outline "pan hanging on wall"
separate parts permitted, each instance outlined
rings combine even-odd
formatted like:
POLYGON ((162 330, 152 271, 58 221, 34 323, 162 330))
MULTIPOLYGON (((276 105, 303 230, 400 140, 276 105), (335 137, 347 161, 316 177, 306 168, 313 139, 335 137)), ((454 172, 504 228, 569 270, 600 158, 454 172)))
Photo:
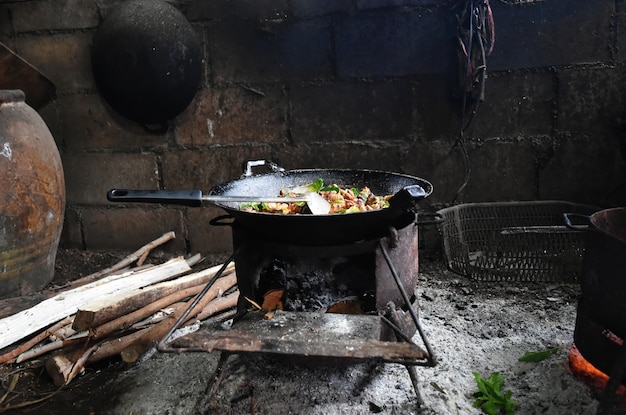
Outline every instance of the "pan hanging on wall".
POLYGON ((159 126, 156 131, 166 130, 168 121, 180 114, 194 98, 200 83, 202 70, 202 53, 201 46, 190 24, 180 11, 173 6, 161 0, 131 0, 123 3, 112 11, 97 29, 93 39, 92 62, 95 81, 99 91, 111 107, 125 118, 147 125, 159 126))

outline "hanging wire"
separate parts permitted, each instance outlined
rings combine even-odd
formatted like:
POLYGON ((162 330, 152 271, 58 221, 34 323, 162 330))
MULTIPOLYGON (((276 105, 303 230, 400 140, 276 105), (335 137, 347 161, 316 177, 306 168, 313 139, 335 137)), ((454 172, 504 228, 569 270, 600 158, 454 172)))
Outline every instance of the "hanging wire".
POLYGON ((462 91, 461 113, 459 131, 455 145, 460 147, 463 156, 465 168, 465 179, 452 200, 452 204, 454 204, 469 182, 471 175, 471 167, 465 141, 465 132, 472 122, 478 110, 479 105, 484 101, 485 84, 487 76, 487 58, 493 51, 495 40, 495 29, 492 11, 488 0, 462 0, 463 6, 459 15, 457 15, 458 27, 457 37, 459 45, 459 54, 462 65, 460 80, 462 91))

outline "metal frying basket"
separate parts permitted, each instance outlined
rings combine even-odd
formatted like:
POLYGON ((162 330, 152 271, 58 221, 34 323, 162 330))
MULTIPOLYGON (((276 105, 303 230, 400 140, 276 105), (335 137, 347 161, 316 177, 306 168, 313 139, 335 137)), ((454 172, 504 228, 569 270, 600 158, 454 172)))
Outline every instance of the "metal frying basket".
POLYGON ((575 282, 580 278, 586 233, 568 228, 564 224, 563 213, 577 213, 589 215, 601 209, 596 207, 561 201, 526 201, 524 202, 507 202, 462 204, 438 210, 443 220, 438 226, 443 239, 444 251, 449 269, 459 274, 481 281, 508 281, 575 282))

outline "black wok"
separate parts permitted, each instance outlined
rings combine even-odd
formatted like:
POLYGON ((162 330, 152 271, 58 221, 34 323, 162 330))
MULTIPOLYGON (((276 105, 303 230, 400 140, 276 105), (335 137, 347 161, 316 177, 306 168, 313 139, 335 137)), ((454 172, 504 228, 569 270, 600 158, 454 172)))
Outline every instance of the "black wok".
MULTIPOLYGON (((274 172, 252 176, 249 168, 243 178, 221 184, 210 190, 209 195, 222 196, 233 196, 248 195, 276 197, 281 189, 287 189, 312 183, 321 178, 325 185, 337 184, 342 187, 369 187, 373 193, 380 196, 387 195, 394 195, 388 208, 356 213, 311 215, 303 214, 292 215, 271 213, 253 212, 238 209, 241 203, 233 202, 214 202, 223 209, 234 219, 234 224, 269 240, 277 242, 301 245, 336 245, 355 242, 366 239, 382 237, 388 234, 389 227, 415 220, 415 214, 413 209, 418 201, 430 195, 433 189, 432 184, 426 180, 408 175, 372 170, 336 169, 316 169, 284 170, 272 163, 268 163, 274 172)), ((159 203, 169 203, 166 198, 160 197, 159 203)), ((181 204, 179 198, 170 203, 181 204)), ((125 201, 123 198, 115 201, 125 201)), ((144 200, 150 202, 155 200, 144 200)))

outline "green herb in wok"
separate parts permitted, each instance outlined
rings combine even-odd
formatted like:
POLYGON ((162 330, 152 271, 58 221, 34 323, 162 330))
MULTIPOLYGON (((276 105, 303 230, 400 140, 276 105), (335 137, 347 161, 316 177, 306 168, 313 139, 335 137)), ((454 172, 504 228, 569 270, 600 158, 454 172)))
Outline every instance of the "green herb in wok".
POLYGON ((269 209, 266 203, 264 202, 250 202, 246 203, 242 203, 239 208, 243 210, 246 209, 251 209, 258 212, 269 209))
POLYGON ((307 190, 311 192, 319 192, 324 186, 323 179, 319 178, 316 181, 307 185, 306 186, 307 190))

